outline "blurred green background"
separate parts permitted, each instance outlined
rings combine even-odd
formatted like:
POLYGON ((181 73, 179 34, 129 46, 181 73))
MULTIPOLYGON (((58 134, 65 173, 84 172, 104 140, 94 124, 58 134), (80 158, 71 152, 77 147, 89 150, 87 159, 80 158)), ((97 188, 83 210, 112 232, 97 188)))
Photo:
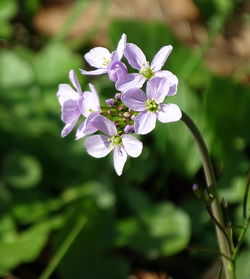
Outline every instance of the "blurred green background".
MULTIPOLYGON (((87 155, 83 147, 83 141, 74 141, 74 132, 62 140, 60 134, 63 124, 60 119, 60 109, 56 96, 58 83, 68 83, 68 73, 70 69, 75 69, 83 89, 91 81, 97 88, 102 100, 112 97, 115 92, 113 84, 106 76, 86 77, 80 75, 78 69, 88 67, 82 57, 91 47, 102 46, 114 50, 122 33, 127 33, 128 41, 140 45, 150 62, 161 46, 172 44, 174 49, 164 68, 176 74, 179 79, 178 94, 168 101, 178 104, 197 124, 206 139, 217 173, 220 194, 229 202, 230 209, 229 213, 234 225, 242 225, 242 202, 247 174, 249 170, 250 144, 250 65, 250 5, 248 0, 175 0, 136 0, 123 1, 119 0, 80 1, 62 0, 0 0, 0 226, 0 277, 6 279, 73 279, 167 279, 169 275, 176 279, 217 278, 219 268, 216 241, 213 227, 201 202, 195 198, 192 192, 192 184, 204 185, 203 173, 198 152, 189 132, 181 121, 165 125, 158 123, 154 132, 141 138, 145 146, 140 158, 127 160, 123 176, 119 177, 114 172, 111 158, 95 159, 87 155)), ((237 263, 239 279, 250 279, 250 236, 249 232, 237 263)))

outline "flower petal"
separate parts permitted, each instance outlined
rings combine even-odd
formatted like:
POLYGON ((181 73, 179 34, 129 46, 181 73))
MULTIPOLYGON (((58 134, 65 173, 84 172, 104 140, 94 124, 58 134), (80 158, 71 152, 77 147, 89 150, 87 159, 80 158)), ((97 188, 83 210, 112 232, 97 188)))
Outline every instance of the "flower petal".
POLYGON ((98 111, 99 113, 100 109, 100 103, 98 94, 95 88, 92 84, 89 83, 89 87, 91 91, 92 92, 87 91, 83 92, 83 98, 81 110, 82 114, 86 117, 87 117, 93 112, 98 111))
POLYGON ((61 133, 61 137, 65 137, 66 136, 72 131, 77 121, 77 118, 76 120, 70 123, 66 123, 66 124, 63 129, 61 133))
POLYGON ((78 103, 78 99, 77 101, 73 100, 68 100, 63 103, 63 104, 61 112, 62 112, 61 117, 62 121, 66 123, 71 123, 73 121, 77 120, 80 115, 79 107, 78 103))
POLYGON ((165 77, 167 80, 169 84, 169 90, 167 94, 167 96, 171 96, 176 94, 177 90, 178 83, 178 79, 174 74, 169 71, 165 71, 165 70, 163 71, 159 71, 155 73, 155 76, 158 77, 165 77))
POLYGON ((127 154, 123 147, 124 146, 118 145, 116 146, 115 146, 113 154, 113 161, 115 170, 118 176, 119 174, 119 177, 122 173, 125 163, 127 159, 127 154))
POLYGON ((117 46, 117 50, 116 50, 118 55, 118 59, 121 60, 122 56, 123 56, 124 52, 126 46, 127 38, 126 34, 122 34, 120 41, 119 41, 117 46))
POLYGON ((81 87, 79 83, 78 79, 74 71, 75 70, 70 70, 69 74, 69 78, 71 82, 79 94, 83 93, 82 92, 81 87))
POLYGON ((171 45, 169 45, 161 48, 157 53, 153 59, 152 64, 151 62, 151 67, 154 71, 158 71, 162 68, 171 52, 173 48, 171 45))
POLYGON ((160 77, 154 77, 148 81, 146 89, 147 98, 152 99, 153 99, 159 104, 163 102, 165 98, 169 91, 169 84, 166 78, 160 77))
POLYGON ((141 69, 146 62, 146 58, 144 54, 140 48, 136 45, 132 43, 127 43, 126 46, 124 53, 124 55, 128 61, 132 68, 139 70, 141 69))
POLYGON ((121 136, 122 140, 122 144, 123 144, 125 150, 129 156, 133 157, 137 157, 141 154, 143 146, 142 142, 140 141, 135 137, 131 135, 123 135, 121 136))
POLYGON ((180 120, 180 119, 182 116, 182 115, 181 111, 177 105, 173 104, 162 104, 160 105, 160 109, 157 113, 157 117, 159 121, 165 123, 170 122, 174 122, 180 120))
POLYGON ((112 148, 109 147, 110 144, 109 137, 108 137, 104 135, 95 135, 88 137, 85 141, 84 146, 86 149, 88 154, 96 158, 100 158, 104 157, 112 151, 112 148))
POLYGON ((124 92, 132 88, 141 88, 146 80, 147 79, 140 74, 138 73, 134 73, 132 74, 125 74, 119 77, 119 78, 115 85, 117 90, 124 92))
POLYGON ((112 61, 109 66, 108 68, 108 72, 109 78, 111 81, 115 82, 124 75, 127 74, 127 68, 125 64, 123 62, 119 61, 112 61))
POLYGON ((89 52, 84 55, 85 60, 92 66, 96 68, 107 68, 107 66, 105 62, 109 61, 111 58, 111 54, 108 49, 107 49, 103 47, 96 47, 92 49, 89 52))
POLYGON ((137 88, 133 88, 129 90, 122 94, 121 99, 124 104, 131 109, 135 111, 143 111, 147 108, 145 108, 145 103, 147 99, 146 95, 145 94, 141 89, 137 88))
POLYGON ((146 111, 142 111, 144 112, 141 112, 136 116, 134 120, 135 132, 137 134, 142 134, 142 135, 146 134, 150 132, 155 128, 156 124, 156 114, 152 112, 146 111))
POLYGON ((113 136, 117 134, 117 130, 115 124, 110 120, 102 115, 97 115, 92 121, 92 125, 98 130, 102 131, 105 134, 111 136, 113 136))
POLYGON ((91 71, 87 71, 80 69, 81 74, 86 75, 99 75, 104 74, 108 72, 107 68, 103 69, 99 69, 91 71))
POLYGON ((61 106, 62 106, 65 101, 70 100, 70 99, 75 100, 79 99, 79 94, 74 90, 73 90, 71 86, 67 84, 60 84, 58 88, 57 95, 57 97, 61 106))
POLYGON ((98 130, 92 125, 92 121, 98 114, 99 116, 99 112, 93 112, 81 123, 77 130, 76 135, 76 140, 77 140, 84 137, 84 136, 92 134, 96 132, 98 130))

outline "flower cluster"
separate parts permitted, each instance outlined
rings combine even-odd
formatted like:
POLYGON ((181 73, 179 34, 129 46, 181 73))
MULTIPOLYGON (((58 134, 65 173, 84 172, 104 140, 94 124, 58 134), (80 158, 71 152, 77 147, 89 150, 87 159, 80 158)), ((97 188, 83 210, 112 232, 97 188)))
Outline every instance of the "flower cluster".
POLYGON ((100 47, 95 47, 85 54, 84 59, 96 70, 90 71, 80 70, 82 75, 96 75, 107 74, 110 80, 115 83, 116 93, 110 98, 106 100, 106 106, 101 106, 97 91, 93 85, 89 84, 90 91, 82 91, 82 90, 74 70, 69 71, 69 78, 74 88, 67 84, 60 84, 57 92, 57 96, 61 107, 61 118, 65 125, 61 134, 63 137, 70 133, 78 121, 80 117, 84 119, 78 127, 76 134, 76 139, 80 139, 86 137, 84 144, 88 154, 96 158, 101 158, 113 151, 113 159, 114 167, 118 175, 121 175, 128 156, 137 157, 141 154, 143 146, 141 142, 134 135, 143 135, 149 133, 155 128, 157 119, 163 123, 178 121, 182 116, 181 111, 177 105, 173 104, 163 104, 165 97, 174 95, 177 90, 178 80, 176 76, 169 71, 161 70, 172 50, 172 46, 165 46, 161 48, 150 63, 146 59, 145 55, 139 47, 132 43, 127 43, 127 36, 123 34, 117 46, 116 50, 110 53, 106 48, 100 47), (126 65, 121 61, 124 56, 131 67, 139 72, 130 74, 126 65), (141 89, 146 82, 145 92, 141 89))

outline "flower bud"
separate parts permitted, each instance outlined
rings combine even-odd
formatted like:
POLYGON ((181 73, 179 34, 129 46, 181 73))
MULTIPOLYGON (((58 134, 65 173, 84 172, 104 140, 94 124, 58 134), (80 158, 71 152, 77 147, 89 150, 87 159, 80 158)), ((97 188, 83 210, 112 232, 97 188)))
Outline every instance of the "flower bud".
POLYGON ((133 133, 134 131, 134 126, 132 125, 126 125, 124 129, 124 132, 127 133, 133 133))
POLYGON ((121 98, 121 92, 120 94, 119 92, 115 94, 115 99, 120 100, 121 98))
POLYGON ((108 106, 113 107, 115 105, 115 101, 112 97, 111 99, 108 99, 105 101, 108 106))

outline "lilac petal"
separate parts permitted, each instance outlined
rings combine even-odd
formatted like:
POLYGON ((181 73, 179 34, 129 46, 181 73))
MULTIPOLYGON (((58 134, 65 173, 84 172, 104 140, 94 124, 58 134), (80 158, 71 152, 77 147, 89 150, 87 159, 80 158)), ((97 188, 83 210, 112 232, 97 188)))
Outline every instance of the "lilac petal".
POLYGON ((83 93, 82 92, 81 87, 79 83, 78 79, 74 71, 75 70, 70 70, 69 74, 69 78, 71 82, 79 94, 83 93))
POLYGON ((115 170, 118 176, 120 176, 122 173, 125 163, 127 159, 127 154, 122 145, 116 145, 114 149, 113 156, 113 161, 115 170))
POLYGON ((65 101, 72 99, 73 100, 78 100, 79 98, 79 94, 74 90, 73 90, 71 86, 67 84, 60 84, 58 89, 57 94, 58 99, 61 106, 63 105, 65 101))
POLYGON ((161 106, 160 104, 160 109, 157 113, 157 117, 159 121, 165 123, 170 122, 174 122, 180 120, 180 119, 182 116, 182 115, 181 111, 177 105, 173 104, 162 104, 161 106))
POLYGON ((105 134, 111 136, 113 136, 117 134, 117 130, 115 124, 110 120, 102 115, 98 115, 92 120, 92 124, 96 129, 101 131, 105 134))
POLYGON ((84 146, 86 149, 88 154, 96 158, 100 158, 104 157, 112 151, 112 148, 109 147, 110 145, 109 137, 108 137, 104 135, 95 135, 88 137, 85 141, 84 146))
POLYGON ((133 133, 134 131, 134 125, 130 124, 129 124, 125 126, 124 129, 124 133, 127 133, 125 134, 129 133, 133 133))
POLYGON ((169 91, 169 84, 166 78, 158 77, 154 77, 148 81, 146 90, 147 98, 152 99, 154 99, 158 104, 163 102, 165 98, 169 91))
POLYGON ((126 46, 127 38, 126 34, 122 34, 120 41, 118 42, 117 49, 116 51, 118 55, 118 59, 121 60, 122 56, 123 56, 124 52, 126 46))
POLYGON ((145 103, 147 99, 146 95, 145 94, 141 89, 137 88, 132 88, 134 89, 131 89, 122 94, 121 99, 124 104, 131 109, 135 111, 143 111, 147 108, 145 108, 145 103))
POLYGON ((157 53, 153 59, 152 64, 151 62, 151 67, 154 71, 158 71, 162 68, 171 52, 173 48, 171 45, 169 45, 161 48, 157 53))
POLYGON ((62 111, 61 118, 63 122, 67 123, 71 123, 71 122, 76 120, 80 116, 79 105, 78 107, 78 102, 74 100, 68 100, 66 101, 65 101, 62 107, 62 111))
POLYGON ((81 123, 77 130, 76 135, 76 140, 77 140, 84 137, 84 136, 92 134, 96 132, 98 130, 92 125, 92 121, 98 114, 99 116, 99 112, 93 112, 81 123))
POLYGON ((61 133, 61 137, 64 137, 68 135, 73 129, 78 119, 76 119, 76 120, 70 123, 66 123, 66 124, 63 129, 61 133))
POLYGON ((156 124, 156 114, 152 112, 146 111, 142 112, 141 112, 135 117, 134 122, 135 129, 135 133, 144 135, 150 132, 155 128, 156 124))
POLYGON ((98 94, 95 88, 92 84, 89 83, 89 87, 91 90, 91 92, 87 91, 83 92, 83 99, 81 109, 82 114, 86 117, 88 117, 91 113, 96 111, 100 111, 100 103, 98 94))
POLYGON ((120 77, 116 83, 115 85, 117 90, 124 92, 132 88, 141 88, 146 80, 147 79, 140 74, 138 73, 134 73, 132 74, 126 74, 120 77))
POLYGON ((96 47, 92 49, 89 52, 84 55, 85 60, 92 66, 96 68, 100 68, 104 69, 107 68, 106 62, 111 60, 111 54, 108 49, 101 47, 96 47))
POLYGON ((123 135, 121 136, 122 140, 122 144, 123 144, 125 150, 129 156, 133 157, 137 157, 141 154, 143 146, 142 142, 140 141, 135 137, 131 135, 123 135))
POLYGON ((132 43, 127 43, 126 46, 124 53, 124 55, 128 61, 132 68, 139 70, 143 67, 144 64, 146 64, 146 58, 144 54, 140 48, 136 45, 132 43))
POLYGON ((128 73, 127 68, 125 64, 120 61, 115 61, 111 62, 108 68, 108 72, 109 78, 111 81, 115 82, 124 75, 128 73))
POLYGON ((165 71, 166 70, 162 71, 159 71, 155 73, 155 76, 160 77, 165 77, 167 80, 169 84, 169 93, 168 91, 167 96, 171 96, 176 94, 177 91, 178 79, 174 74, 169 71, 165 71))
POLYGON ((80 69, 81 74, 86 75, 99 75, 104 74, 108 72, 107 68, 103 69, 99 69, 91 71, 87 71, 80 69))

